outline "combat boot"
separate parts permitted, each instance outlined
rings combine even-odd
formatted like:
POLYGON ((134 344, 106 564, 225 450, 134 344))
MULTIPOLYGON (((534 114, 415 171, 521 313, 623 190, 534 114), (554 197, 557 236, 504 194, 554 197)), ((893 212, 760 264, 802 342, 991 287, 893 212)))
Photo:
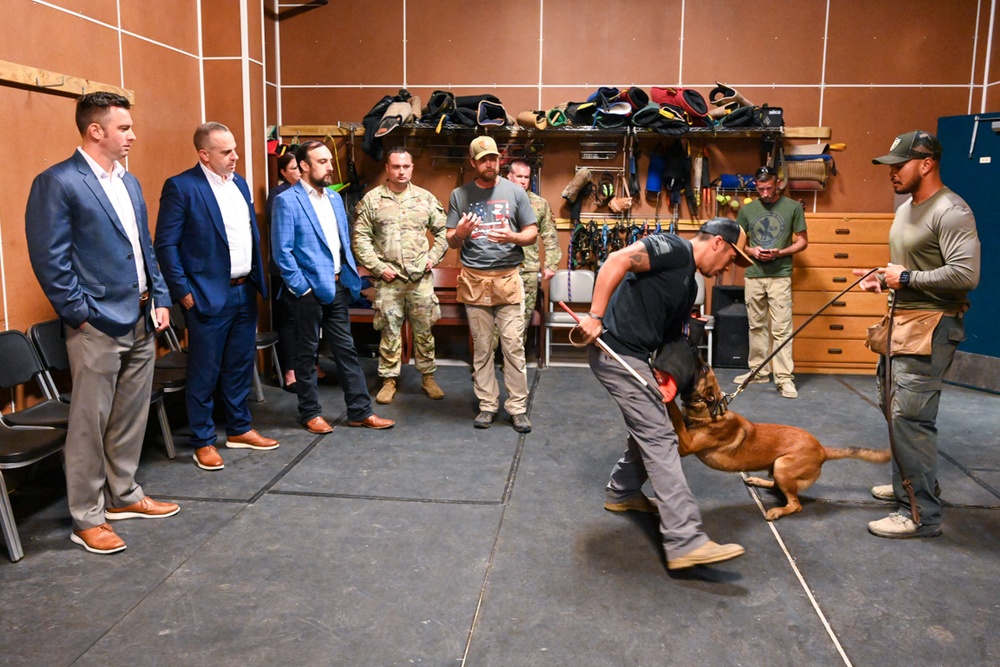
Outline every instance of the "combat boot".
POLYGON ((383 379, 383 384, 376 397, 376 402, 380 404, 387 404, 392 403, 396 390, 396 378, 387 377, 383 379))
POLYGON ((433 373, 428 373, 423 375, 422 383, 421 387, 424 393, 430 398, 436 400, 444 398, 444 392, 435 381, 433 373))

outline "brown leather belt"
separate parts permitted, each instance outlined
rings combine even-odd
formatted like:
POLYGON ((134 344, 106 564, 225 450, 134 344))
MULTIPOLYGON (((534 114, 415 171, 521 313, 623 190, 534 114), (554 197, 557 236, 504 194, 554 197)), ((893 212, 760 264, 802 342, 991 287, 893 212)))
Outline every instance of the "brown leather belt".
POLYGON ((140 294, 139 301, 139 310, 142 311, 144 310, 149 301, 149 294, 148 290, 140 294))
POLYGON ((241 276, 243 277, 235 278, 231 279, 230 284, 232 286, 236 286, 243 285, 247 280, 249 276, 241 276))

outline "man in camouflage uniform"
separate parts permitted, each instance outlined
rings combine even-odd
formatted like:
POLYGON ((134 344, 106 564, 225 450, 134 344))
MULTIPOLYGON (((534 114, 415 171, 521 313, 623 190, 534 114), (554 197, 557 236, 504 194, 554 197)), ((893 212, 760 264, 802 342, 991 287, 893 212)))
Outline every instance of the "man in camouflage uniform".
MULTIPOLYGON (((550 206, 547 201, 530 190, 531 168, 528 162, 522 159, 515 159, 509 165, 507 179, 524 188, 528 196, 538 224, 538 236, 545 248, 545 265, 542 269, 542 279, 547 280, 554 276, 562 256, 555 222, 550 206)), ((539 249, 539 242, 523 247, 524 261, 519 271, 524 285, 525 302, 524 306, 525 328, 525 342, 531 320, 531 314, 535 307, 539 284, 538 272, 540 268, 539 249)), ((494 349, 498 341, 499 330, 494 331, 494 349)))
POLYGON ((440 316, 440 308, 434 292, 432 269, 443 257, 447 249, 445 217, 442 205, 431 193, 410 183, 413 167, 412 155, 404 148, 398 147, 389 151, 386 158, 386 182, 367 193, 357 207, 354 246, 355 257, 372 275, 376 288, 374 328, 381 331, 379 374, 384 382, 376 397, 378 404, 392 403, 401 368, 402 326, 404 319, 408 319, 413 331, 416 369, 423 375, 422 389, 431 399, 441 399, 445 395, 435 380, 435 344, 431 328, 440 316), (434 236, 434 246, 430 247, 427 230, 434 236))

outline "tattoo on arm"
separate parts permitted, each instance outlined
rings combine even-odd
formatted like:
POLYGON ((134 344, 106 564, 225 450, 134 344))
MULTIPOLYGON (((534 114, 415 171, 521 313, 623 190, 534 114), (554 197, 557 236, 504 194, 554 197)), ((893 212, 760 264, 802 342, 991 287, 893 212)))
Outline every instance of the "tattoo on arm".
POLYGON ((629 253, 628 257, 629 261, 629 265, 628 270, 634 272, 642 272, 649 271, 650 267, 649 255, 644 246, 640 244, 635 244, 639 247, 633 247, 629 253))

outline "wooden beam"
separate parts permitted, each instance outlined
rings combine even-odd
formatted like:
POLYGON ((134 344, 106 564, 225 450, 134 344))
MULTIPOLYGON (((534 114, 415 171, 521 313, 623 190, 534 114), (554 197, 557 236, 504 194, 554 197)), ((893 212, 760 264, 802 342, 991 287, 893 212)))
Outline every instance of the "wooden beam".
POLYGON ((831 135, 831 127, 785 127, 783 134, 785 138, 804 138, 829 139, 831 135))
POLYGON ((0 60, 0 81, 12 83, 45 91, 56 91, 77 96, 93 92, 109 92, 118 94, 127 98, 131 104, 135 102, 135 96, 134 91, 116 86, 19 64, 0 60))

